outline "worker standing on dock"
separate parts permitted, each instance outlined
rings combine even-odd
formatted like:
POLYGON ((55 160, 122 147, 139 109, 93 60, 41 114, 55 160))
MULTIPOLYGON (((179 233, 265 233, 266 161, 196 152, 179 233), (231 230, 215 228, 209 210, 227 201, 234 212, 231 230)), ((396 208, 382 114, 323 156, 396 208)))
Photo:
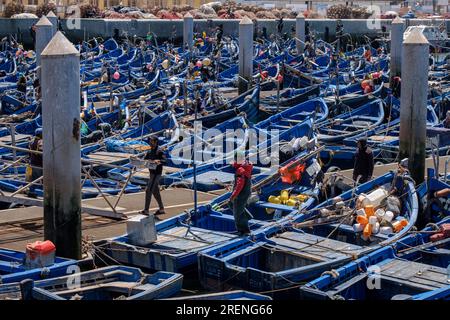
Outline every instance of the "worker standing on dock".
POLYGON ((163 166, 166 160, 164 153, 161 149, 158 144, 159 142, 157 136, 150 137, 150 149, 146 154, 144 159, 149 160, 152 166, 149 169, 150 175, 148 183, 146 188, 145 199, 145 203, 144 210, 140 213, 147 215, 149 214, 149 210, 152 194, 159 205, 159 209, 155 213, 155 215, 165 214, 165 211, 160 192, 159 187, 159 182, 162 174, 163 166))
POLYGON ((367 139, 361 138, 357 144, 358 148, 355 154, 355 161, 353 173, 353 180, 360 183, 364 183, 371 180, 373 174, 374 164, 373 154, 371 148, 367 146, 367 139))
POLYGON ((248 200, 251 194, 251 177, 253 166, 249 161, 245 159, 245 154, 241 151, 236 151, 236 161, 233 165, 235 172, 235 178, 232 195, 231 194, 230 201, 232 205, 236 228, 239 236, 246 236, 250 234, 248 223, 250 217, 245 208, 248 200))
MULTIPOLYGON (((29 166, 26 171, 31 170, 31 174, 27 173, 27 182, 31 182, 34 181, 43 175, 43 158, 42 154, 30 153, 29 160, 29 166)), ((35 136, 28 146, 31 151, 38 151, 43 152, 42 128, 35 129, 35 136)), ((35 183, 29 187, 29 196, 36 197, 35 191, 36 187, 35 183)))

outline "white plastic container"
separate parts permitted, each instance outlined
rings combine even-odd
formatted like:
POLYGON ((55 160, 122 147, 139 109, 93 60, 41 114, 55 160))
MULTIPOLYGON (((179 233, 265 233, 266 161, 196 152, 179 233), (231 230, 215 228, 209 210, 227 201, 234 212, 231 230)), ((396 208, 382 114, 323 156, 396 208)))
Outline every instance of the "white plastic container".
POLYGON ((336 208, 336 209, 340 209, 345 207, 345 203, 342 201, 340 201, 335 204, 336 208))
POLYGON ((385 226, 386 227, 381 227, 380 229, 380 233, 383 234, 388 235, 393 233, 393 229, 391 227, 385 226))
POLYGON ((392 221, 394 217, 394 213, 390 211, 386 211, 385 216, 384 214, 384 219, 385 221, 390 222, 392 221))
POLYGON ((380 230, 380 226, 379 222, 376 222, 372 229, 372 234, 375 234, 379 233, 380 230))
POLYGON ((375 215, 378 219, 379 223, 380 222, 384 219, 385 215, 385 213, 384 209, 383 209, 379 208, 381 209, 377 209, 375 213, 375 215))
POLYGON ((370 216, 368 220, 369 220, 369 225, 370 223, 373 227, 377 222, 378 224, 378 220, 376 216, 370 216))
POLYGON ((357 215, 366 216, 365 210, 363 209, 358 209, 356 212, 357 215))
POLYGON ((144 215, 137 215, 127 220, 127 234, 131 244, 143 246, 153 243, 157 240, 157 236, 155 224, 155 219, 153 215, 146 216, 144 215))
POLYGON ((389 196, 389 192, 383 188, 381 187, 368 194, 360 194, 363 196, 362 201, 362 206, 364 207, 370 205, 371 205, 375 208, 379 206, 382 200, 383 200, 389 196))
POLYGON ((353 228, 354 232, 362 232, 364 228, 364 225, 362 225, 358 223, 357 223, 353 225, 353 228))

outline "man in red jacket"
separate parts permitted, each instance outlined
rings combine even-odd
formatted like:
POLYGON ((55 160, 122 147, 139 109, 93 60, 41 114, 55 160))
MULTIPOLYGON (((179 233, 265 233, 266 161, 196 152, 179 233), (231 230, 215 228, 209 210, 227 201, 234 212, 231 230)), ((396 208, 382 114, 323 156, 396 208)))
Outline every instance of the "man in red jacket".
POLYGON ((237 155, 237 161, 231 165, 235 168, 235 180, 232 193, 230 200, 232 204, 234 217, 236 226, 239 236, 246 236, 250 234, 250 230, 248 224, 249 216, 245 209, 248 200, 251 194, 251 177, 253 165, 238 154, 237 155))

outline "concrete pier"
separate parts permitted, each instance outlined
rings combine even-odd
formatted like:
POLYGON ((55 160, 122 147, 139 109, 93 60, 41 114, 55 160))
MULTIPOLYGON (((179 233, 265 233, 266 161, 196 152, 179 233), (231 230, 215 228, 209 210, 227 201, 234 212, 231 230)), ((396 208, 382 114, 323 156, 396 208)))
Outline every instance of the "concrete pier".
POLYGON ((412 177, 418 184, 423 182, 425 173, 426 124, 427 116, 428 67, 429 49, 429 43, 422 33, 417 29, 410 33, 403 43, 402 60, 401 106, 400 119, 400 159, 409 158, 409 168, 412 177))
POLYGON ((51 22, 49 21, 47 17, 43 16, 42 17, 36 24, 36 46, 35 50, 36 54, 36 58, 37 66, 41 66, 41 54, 44 49, 48 44, 49 43, 53 36, 53 26, 51 22))
POLYGON ((42 91, 43 146, 44 150, 43 162, 44 182, 44 230, 45 238, 54 242, 59 256, 77 259, 81 258, 81 186, 80 137, 80 71, 79 54, 75 47, 69 42, 61 32, 57 32, 42 53, 41 81, 42 91), (55 88, 61 88, 61 84, 65 84, 63 90, 55 90, 55 88))
POLYGON ((296 18, 296 28, 295 26, 296 34, 296 38, 297 38, 302 41, 296 41, 296 46, 297 52, 298 54, 302 54, 304 50, 304 44, 306 39, 305 32, 305 18, 303 14, 299 13, 296 18))
POLYGON ((50 11, 47 15, 48 20, 52 23, 53 27, 53 35, 55 35, 58 30, 58 18, 53 11, 50 11))
POLYGON ((253 72, 253 31, 254 33, 253 23, 248 17, 244 17, 239 24, 239 77, 238 90, 240 94, 246 91, 250 88, 250 83, 252 78, 253 72))
POLYGON ((194 34, 193 36, 194 24, 194 19, 192 15, 188 12, 184 17, 183 20, 183 48, 187 47, 190 50, 192 50, 193 44, 194 39, 193 41, 194 34))
POLYGON ((390 75, 391 79, 397 76, 401 76, 401 68, 403 39, 403 35, 405 27, 404 21, 397 16, 392 23, 391 35, 390 50, 391 57, 390 58, 390 75))

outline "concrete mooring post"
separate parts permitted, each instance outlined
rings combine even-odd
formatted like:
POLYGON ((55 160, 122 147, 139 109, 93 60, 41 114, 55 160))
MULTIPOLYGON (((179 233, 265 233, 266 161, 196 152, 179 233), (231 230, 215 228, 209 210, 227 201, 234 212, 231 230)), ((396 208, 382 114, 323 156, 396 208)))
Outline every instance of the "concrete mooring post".
POLYGON ((187 47, 189 51, 191 51, 193 46, 193 40, 194 34, 193 36, 194 23, 194 19, 192 15, 188 12, 184 17, 183 20, 183 48, 187 47))
POLYGON ((47 15, 48 20, 52 23, 53 27, 53 35, 55 35, 58 30, 58 18, 53 11, 50 11, 47 15))
POLYGON ((239 73, 238 90, 240 94, 250 89, 253 72, 253 33, 254 31, 253 26, 253 22, 249 18, 245 16, 239 23, 239 73))
POLYGON ((418 29, 414 29, 403 42, 402 59, 401 105, 400 120, 400 159, 409 158, 409 169, 412 177, 418 184, 424 181, 425 167, 426 127, 427 109, 429 43, 422 33, 418 29))
POLYGON ((305 18, 304 16, 301 12, 297 15, 296 20, 296 38, 300 40, 302 41, 300 41, 296 40, 296 44, 297 54, 302 54, 304 51, 304 44, 306 40, 305 29, 305 18))
POLYGON ((57 32, 42 53, 41 81, 42 93, 43 150, 44 194, 44 238, 55 243, 57 250, 57 255, 69 258, 81 259, 81 186, 80 137, 80 70, 79 53, 61 32, 57 32))
POLYGON ((402 51, 403 41, 404 26, 404 21, 397 16, 392 22, 391 34, 390 47, 390 74, 391 80, 397 76, 401 76, 402 51))
POLYGON ((41 66, 41 54, 44 49, 48 44, 49 43, 53 36, 53 26, 46 16, 42 16, 40 20, 36 23, 36 47, 35 49, 37 66, 41 66))

